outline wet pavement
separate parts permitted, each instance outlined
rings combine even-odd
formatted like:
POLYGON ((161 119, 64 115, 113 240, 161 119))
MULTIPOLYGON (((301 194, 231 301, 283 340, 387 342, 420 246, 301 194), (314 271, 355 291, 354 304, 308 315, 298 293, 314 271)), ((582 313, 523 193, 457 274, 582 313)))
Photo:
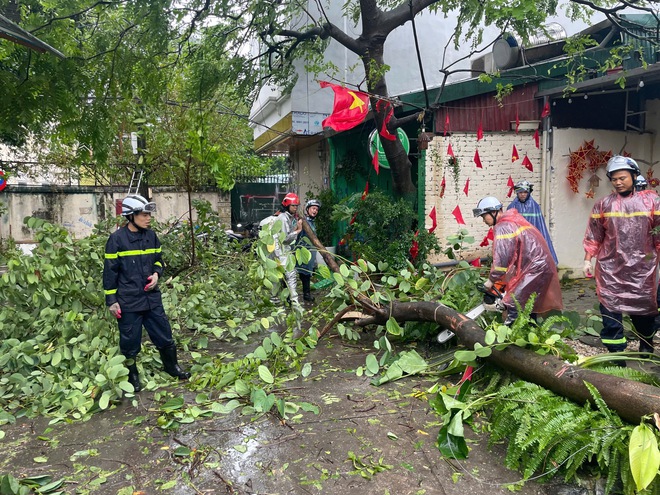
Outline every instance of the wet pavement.
MULTIPOLYGON (((364 331, 360 342, 348 344, 332 334, 307 356, 314 369, 308 377, 287 382, 287 392, 319 407, 319 415, 308 412, 284 422, 277 415, 243 416, 237 411, 184 425, 176 432, 161 430, 157 425, 159 413, 153 392, 141 391, 137 408, 128 400, 84 423, 48 425, 48 419, 20 419, 16 425, 2 426, 7 435, 3 441, 4 455, 0 461, 0 472, 20 477, 48 474, 55 479, 65 478, 65 493, 131 494, 135 493, 210 494, 382 494, 495 495, 512 493, 506 485, 520 481, 520 474, 503 467, 505 445, 487 448, 487 434, 465 429, 471 451, 468 459, 460 461, 442 459, 434 444, 440 426, 438 417, 429 410, 426 392, 436 381, 415 376, 374 388, 367 377, 357 377, 354 369, 364 364, 366 356, 373 351, 374 332, 364 331)), ((530 481, 514 491, 523 495, 583 495, 600 493, 594 488, 589 489, 530 481)), ((564 297, 571 309, 582 310, 593 307, 593 293, 578 297, 592 288, 588 283, 564 289, 564 297)), ((195 395, 178 383, 169 391, 193 404, 195 395)), ((420 354, 433 355, 435 348, 419 349, 420 354)), ((477 417, 477 431, 482 424, 477 417)), ((449 383, 458 377, 447 377, 449 383)))

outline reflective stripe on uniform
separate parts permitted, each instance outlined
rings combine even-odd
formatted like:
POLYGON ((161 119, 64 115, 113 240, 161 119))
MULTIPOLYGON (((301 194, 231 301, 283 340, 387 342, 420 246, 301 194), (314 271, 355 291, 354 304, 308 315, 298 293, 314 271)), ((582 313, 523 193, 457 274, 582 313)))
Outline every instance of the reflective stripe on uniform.
POLYGON ((498 271, 505 272, 507 271, 507 267, 493 266, 492 270, 494 271, 498 271))
POLYGON ((117 293, 117 289, 112 289, 108 290, 105 290, 104 293, 106 295, 110 295, 115 294, 117 293))
POLYGON ((157 261, 157 262, 154 263, 155 267, 156 266, 162 267, 162 264, 161 263, 157 261))
POLYGON ((619 339, 601 339, 602 343, 607 345, 608 344, 612 345, 621 344, 626 344, 627 342, 626 338, 624 337, 623 337, 619 339))
POLYGON ((644 211, 639 211, 637 212, 632 212, 628 213, 624 212, 607 212, 599 214, 592 214, 591 217, 595 219, 602 218, 618 217, 625 218, 629 218, 643 216, 651 216, 652 212, 644 211))
POLYGON ((524 230, 531 228, 531 226, 523 226, 519 228, 515 231, 515 232, 507 234, 496 235, 495 239, 508 239, 516 237, 521 234, 524 230))
POLYGON ((152 248, 144 250, 140 250, 120 251, 116 253, 106 253, 105 256, 106 259, 116 259, 117 257, 138 256, 159 253, 163 250, 159 247, 160 248, 152 248))

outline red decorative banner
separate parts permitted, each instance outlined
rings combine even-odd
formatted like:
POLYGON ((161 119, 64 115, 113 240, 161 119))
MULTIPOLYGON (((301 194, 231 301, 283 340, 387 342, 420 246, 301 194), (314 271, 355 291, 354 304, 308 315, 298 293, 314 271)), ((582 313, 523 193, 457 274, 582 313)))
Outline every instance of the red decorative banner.
POLYGON ((535 142, 535 145, 537 149, 540 148, 540 141, 539 132, 537 128, 536 130, 533 137, 533 138, 535 142))
POLYGON ((470 262, 471 265, 475 267, 481 267, 481 263, 480 258, 476 258, 476 259, 470 262))
POLYGON ((448 155, 455 158, 455 156, 450 142, 448 146, 447 153, 448 155))
POLYGON ((432 233, 436 230, 437 226, 437 218, 436 207, 434 206, 429 214, 429 218, 431 219, 432 223, 431 229, 430 227, 428 231, 427 232, 432 233))
POLYGON ((384 105, 384 107, 386 114, 383 121, 379 134, 385 139, 392 141, 396 140, 397 136, 389 132, 387 125, 391 119, 393 115, 393 108, 390 102, 382 100, 378 100, 376 104, 376 111, 380 112, 384 105))
POLYGON ((509 187, 509 190, 507 194, 507 197, 511 197, 513 193, 515 186, 515 184, 511 176, 510 175, 507 182, 507 186, 509 187))
POLYGON ((479 154, 478 149, 476 149, 473 161, 476 165, 477 168, 483 168, 482 165, 479 154))
POLYGON ((531 161, 528 157, 526 154, 523 160, 522 165, 528 169, 529 171, 533 172, 533 165, 531 161))
POLYGON ((366 196, 367 197, 369 190, 369 184, 367 180, 365 187, 365 188, 362 194, 361 199, 361 200, 365 200, 366 196))
POLYGON ((417 258, 419 251, 419 245, 417 239, 417 238, 419 231, 417 231, 414 236, 411 247, 410 246, 409 252, 410 256, 413 261, 417 258))
POLYGON ((511 161, 514 162, 519 159, 519 156, 518 151, 515 145, 513 145, 512 152, 511 161))
POLYGON ((375 147, 373 156, 372 160, 372 164, 377 175, 379 175, 379 156, 378 147, 375 147))
POLYGON ((484 238, 480 244, 481 247, 485 247, 489 245, 489 241, 493 241, 494 239, 494 233, 492 228, 490 228, 487 234, 484 238))
POLYGON ((470 180, 469 177, 466 181, 463 191, 464 192, 466 196, 468 196, 470 180))
POLYGON ((449 115, 447 112, 444 126, 444 131, 443 136, 446 136, 449 130, 450 124, 450 120, 449 115))
POLYGON ((477 131, 477 141, 479 141, 484 138, 483 133, 483 128, 481 120, 480 122, 477 131))
POLYGON ((446 186, 446 177, 444 174, 440 186, 441 186, 440 195, 441 199, 444 195, 446 186))
POLYGON ((520 120, 519 119, 518 109, 516 106, 516 124, 515 131, 517 135, 519 131, 520 120))
POLYGON ((547 101, 544 106, 541 116, 541 118, 544 118, 549 116, 550 114, 550 105, 549 101, 547 101))
POLYGON ((457 205, 453 211, 452 210, 452 214, 455 218, 458 224, 465 225, 465 221, 464 220, 459 206, 457 205))

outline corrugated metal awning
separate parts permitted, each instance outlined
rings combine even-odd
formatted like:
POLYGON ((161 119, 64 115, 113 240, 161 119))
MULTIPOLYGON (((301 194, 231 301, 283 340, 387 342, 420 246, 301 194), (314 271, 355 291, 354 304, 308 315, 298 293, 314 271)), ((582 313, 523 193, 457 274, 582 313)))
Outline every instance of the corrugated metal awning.
POLYGON ((21 45, 25 46, 41 53, 48 52, 60 58, 67 58, 61 52, 42 41, 30 33, 0 14, 0 37, 21 45))

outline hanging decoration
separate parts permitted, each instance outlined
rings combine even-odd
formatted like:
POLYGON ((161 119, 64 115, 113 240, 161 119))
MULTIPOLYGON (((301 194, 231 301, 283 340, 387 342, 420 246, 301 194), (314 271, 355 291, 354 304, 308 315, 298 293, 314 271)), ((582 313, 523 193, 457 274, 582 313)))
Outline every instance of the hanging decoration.
POLYGON ((481 262, 480 258, 476 258, 476 259, 470 262, 471 265, 478 268, 479 267, 481 267, 481 262))
POLYGON ((379 155, 378 148, 377 146, 374 150, 372 161, 372 164, 377 175, 379 175, 379 166, 380 168, 379 161, 379 155))
POLYGON ((533 137, 535 144, 536 149, 540 148, 540 140, 539 131, 540 130, 536 129, 534 134, 533 137))
POLYGON ((469 177, 466 181, 465 185, 463 189, 464 194, 467 196, 469 195, 468 193, 469 191, 470 179, 469 177))
POLYGON ((516 121, 515 133, 518 134, 519 130, 520 122, 518 110, 518 107, 516 106, 516 121))
POLYGON ((483 168, 480 158, 478 149, 476 149, 475 152, 474 158, 473 160, 476 165, 477 168, 483 168))
POLYGON ((429 233, 433 233, 436 230, 437 226, 437 218, 436 207, 434 206, 431 210, 429 214, 429 218, 431 219, 432 223, 431 227, 428 230, 429 233))
POLYGON ((612 157, 612 151, 602 152, 594 144, 595 139, 590 141, 584 141, 578 150, 570 152, 567 178, 571 189, 575 193, 579 193, 579 183, 587 170, 592 174, 589 180, 590 190, 586 193, 588 197, 593 198, 594 194, 593 189, 598 187, 600 179, 596 174, 597 169, 606 165, 608 160, 612 157))
POLYGON ((446 137, 450 127, 450 120, 448 112, 447 111, 444 125, 444 129, 443 136, 445 136, 446 137))
POLYGON ((365 187, 365 188, 362 194, 361 199, 363 201, 365 200, 369 192, 369 184, 367 180, 365 187))
POLYGON ((527 154, 526 154, 521 164, 531 172, 533 172, 533 165, 527 154))
POLYGON ((389 132, 387 125, 392 118, 393 114, 393 108, 392 104, 388 101, 384 100, 378 100, 376 104, 376 112, 385 111, 385 116, 379 134, 385 139, 392 141, 396 140, 396 135, 389 132))
POLYGON ((485 247, 489 245, 489 242, 494 240, 494 233, 492 227, 491 227, 486 235, 480 244, 481 247, 485 247))
POLYGON ((507 185, 509 188, 507 195, 507 197, 511 197, 513 193, 515 188, 515 184, 511 176, 509 176, 507 183, 507 185))
POLYGON ((440 185, 441 189, 440 190, 440 197, 442 198, 444 196, 446 187, 446 177, 444 174, 440 185))
POLYGON ((419 232, 420 231, 416 231, 413 238, 412 244, 409 250, 409 253, 411 258, 413 262, 415 261, 418 255, 419 251, 419 245, 417 239, 419 232))
POLYGON ((367 94, 323 81, 320 81, 321 88, 331 87, 334 92, 334 101, 332 114, 327 118, 322 121, 322 126, 331 128, 338 132, 349 130, 363 122, 368 112, 368 108, 369 98, 367 94))
POLYGON ((452 214, 455 218, 458 224, 462 225, 466 225, 464 220, 459 206, 457 205, 453 211, 452 210, 452 214))
POLYGON ((654 189, 660 186, 660 179, 653 176, 653 167, 650 167, 647 171, 647 181, 649 186, 654 188, 654 189))
POLYGON ((477 141, 479 141, 484 138, 483 131, 483 126, 481 121, 480 121, 478 126, 477 133, 477 141))
POLYGON ((448 145, 447 151, 447 155, 451 157, 455 158, 455 157, 451 143, 451 141, 448 145))
POLYGON ((518 150, 517 149, 514 143, 512 150, 512 154, 511 159, 512 163, 518 160, 519 158, 518 150))
POLYGON ((549 116, 550 114, 550 105, 549 101, 547 101, 544 106, 542 111, 541 118, 544 118, 549 116))

